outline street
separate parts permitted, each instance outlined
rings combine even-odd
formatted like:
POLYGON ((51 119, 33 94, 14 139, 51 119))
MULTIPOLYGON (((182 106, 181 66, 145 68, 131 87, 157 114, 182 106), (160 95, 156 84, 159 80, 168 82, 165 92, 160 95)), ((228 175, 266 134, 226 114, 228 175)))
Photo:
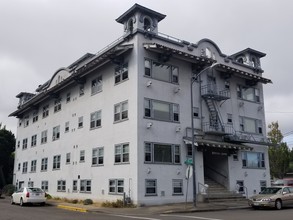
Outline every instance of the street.
POLYGON ((183 219, 212 220, 257 220, 261 219, 272 220, 292 220, 293 211, 293 207, 284 209, 279 211, 271 209, 272 210, 236 209, 232 210, 208 212, 181 213, 175 214, 153 214, 143 215, 139 213, 129 215, 116 213, 114 208, 113 213, 108 213, 92 212, 84 213, 69 211, 57 208, 56 206, 29 206, 21 207, 17 205, 11 205, 9 199, 10 198, 0 198, 0 220, 29 220, 33 219, 68 220, 92 220, 96 219, 111 220, 134 219, 157 220, 179 220, 183 219))

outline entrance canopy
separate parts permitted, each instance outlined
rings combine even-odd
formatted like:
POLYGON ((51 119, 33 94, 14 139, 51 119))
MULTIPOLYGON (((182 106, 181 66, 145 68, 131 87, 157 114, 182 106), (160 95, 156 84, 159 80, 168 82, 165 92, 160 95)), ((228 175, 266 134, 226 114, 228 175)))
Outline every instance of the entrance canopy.
MULTIPOLYGON (((251 151, 253 149, 252 147, 240 144, 236 144, 225 142, 215 141, 203 139, 195 139, 194 144, 196 146, 204 147, 209 148, 227 149, 236 150, 247 150, 251 151)), ((183 140, 185 144, 192 144, 192 138, 188 137, 184 137, 183 140)))

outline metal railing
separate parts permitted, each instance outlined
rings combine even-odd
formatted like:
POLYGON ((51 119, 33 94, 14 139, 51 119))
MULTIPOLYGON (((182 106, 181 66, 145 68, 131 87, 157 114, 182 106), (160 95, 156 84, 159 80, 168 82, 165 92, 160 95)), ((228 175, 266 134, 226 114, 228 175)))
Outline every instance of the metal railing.
POLYGON ((204 132, 218 132, 228 134, 234 134, 235 132, 233 126, 229 124, 222 124, 219 122, 209 123, 211 122, 203 122, 202 124, 202 128, 204 132))
POLYGON ((218 92, 217 87, 214 85, 208 84, 201 87, 201 95, 205 96, 206 95, 212 95, 216 96, 221 97, 224 99, 229 99, 230 97, 230 90, 228 89, 222 90, 218 92))
POLYGON ((210 198, 209 193, 209 189, 208 191, 209 186, 207 184, 203 184, 199 182, 198 183, 198 190, 199 190, 198 192, 202 195, 206 195, 207 200, 209 203, 209 196, 210 198))

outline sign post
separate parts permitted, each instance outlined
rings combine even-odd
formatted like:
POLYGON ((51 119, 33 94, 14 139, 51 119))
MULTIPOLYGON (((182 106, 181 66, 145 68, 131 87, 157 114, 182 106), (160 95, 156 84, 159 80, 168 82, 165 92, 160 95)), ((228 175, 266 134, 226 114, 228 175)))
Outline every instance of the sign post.
MULTIPOLYGON (((185 209, 187 204, 188 189, 189 183, 189 179, 192 177, 193 173, 193 168, 190 163, 190 161, 188 158, 185 162, 187 165, 188 163, 188 166, 186 170, 187 188, 186 186, 186 194, 185 209)), ((191 161, 192 163, 192 160, 191 161)))

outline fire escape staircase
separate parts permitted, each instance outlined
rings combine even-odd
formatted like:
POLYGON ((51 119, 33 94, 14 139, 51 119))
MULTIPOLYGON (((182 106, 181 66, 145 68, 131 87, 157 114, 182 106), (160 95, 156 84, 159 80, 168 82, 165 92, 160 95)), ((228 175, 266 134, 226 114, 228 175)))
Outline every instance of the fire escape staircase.
POLYGON ((218 107, 218 103, 221 101, 226 101, 224 100, 230 99, 230 91, 226 89, 227 90, 219 91, 218 93, 216 86, 213 84, 209 84, 201 87, 201 95, 204 100, 207 107, 208 108, 210 117, 208 122, 203 123, 203 131, 207 133, 217 133, 219 134, 232 133, 233 129, 232 126, 229 126, 223 123, 218 107))

